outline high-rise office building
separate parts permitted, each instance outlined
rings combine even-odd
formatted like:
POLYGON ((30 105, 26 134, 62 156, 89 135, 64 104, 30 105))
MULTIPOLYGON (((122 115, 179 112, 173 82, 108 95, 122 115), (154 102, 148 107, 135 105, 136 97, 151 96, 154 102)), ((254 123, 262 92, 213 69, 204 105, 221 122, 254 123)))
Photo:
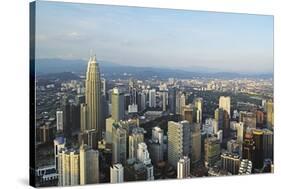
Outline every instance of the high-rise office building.
POLYGON ((217 125, 218 130, 223 129, 224 112, 225 111, 221 108, 217 108, 215 111, 215 113, 214 117, 216 122, 218 126, 217 125))
POLYGON ((112 129, 112 162, 113 164, 120 163, 125 164, 126 159, 127 155, 127 133, 125 129, 121 127, 119 123, 114 123, 112 129))
POLYGON ((203 99, 201 98, 195 98, 194 103, 196 114, 196 123, 202 124, 202 120, 203 104, 203 99))
POLYGON ((267 127, 270 129, 272 129, 274 125, 274 109, 273 102, 272 100, 268 100, 267 102, 266 100, 266 119, 267 127))
POLYGON ((253 134, 249 132, 247 132, 244 137, 243 143, 242 156, 243 159, 247 159, 252 162, 254 161, 255 144, 253 137, 253 134))
POLYGON ((257 128, 258 128, 262 129, 264 124, 264 112, 260 110, 257 110, 256 113, 256 124, 257 128))
POLYGON ((80 146, 80 185, 89 184, 99 183, 99 152, 96 150, 94 150, 89 146, 85 144, 80 146))
POLYGON ((152 167, 150 156, 149 158, 149 153, 147 149, 147 145, 143 142, 138 144, 137 155, 137 160, 142 163, 145 167, 146 171, 146 179, 149 180, 154 180, 153 165, 152 167))
POLYGON ((236 133, 237 138, 237 142, 241 144, 243 143, 244 131, 244 123, 242 122, 238 122, 240 123, 235 123, 236 133))
POLYGON ((165 90, 161 92, 162 96, 162 111, 167 111, 168 99, 168 92, 165 90))
POLYGON ((106 97, 107 91, 107 80, 104 78, 102 78, 101 81, 101 86, 102 88, 101 89, 102 95, 106 97))
POLYGON ((220 140, 215 137, 205 138, 204 148, 205 150, 205 165, 208 166, 213 166, 220 158, 220 140))
POLYGON ((147 149, 147 145, 143 142, 142 142, 138 144, 137 153, 137 160, 143 163, 143 164, 147 165, 151 164, 151 160, 149 156, 149 153, 147 149))
POLYGON ((273 132, 271 130, 267 129, 263 129, 263 149, 264 159, 269 159, 273 160, 273 132))
POLYGON ((176 92, 177 94, 176 90, 177 91, 175 87, 171 87, 173 88, 169 88, 168 91, 168 105, 170 113, 176 114, 176 92))
POLYGON ((227 112, 230 118, 231 114, 230 112, 231 102, 231 98, 228 96, 224 97, 226 96, 220 96, 219 101, 219 108, 221 108, 227 112))
POLYGON ((86 104, 82 103, 81 105, 80 103, 80 132, 82 132, 86 131, 87 127, 87 116, 86 118, 87 114, 87 108, 86 104))
POLYGON ((185 120, 192 124, 193 123, 195 119, 193 118, 195 117, 194 114, 194 107, 191 105, 187 105, 182 107, 182 112, 181 114, 182 120, 185 120))
POLYGON ((191 139, 192 137, 191 142, 192 149, 191 156, 191 160, 192 164, 197 163, 199 160, 200 162, 201 156, 201 133, 200 124, 198 123, 196 124, 192 124, 191 127, 191 134, 192 132, 191 139))
POLYGON ((228 138, 230 130, 230 117, 228 113, 224 110, 223 117, 223 130, 222 128, 223 134, 223 138, 226 138, 224 139, 228 138))
POLYGON ((142 111, 146 109, 146 95, 143 91, 140 95, 141 96, 140 99, 140 111, 142 111))
POLYGON ((152 130, 152 140, 156 142, 160 142, 158 143, 163 144, 163 141, 164 133, 162 129, 158 127, 153 127, 152 130))
POLYGON ((155 166, 158 162, 163 160, 164 156, 164 134, 162 129, 158 127, 153 127, 152 130, 152 136, 151 140, 148 141, 148 148, 150 155, 151 160, 155 166))
POLYGON ((263 144, 264 144, 263 141, 263 137, 264 139, 263 134, 264 134, 262 130, 258 129, 255 129, 251 132, 253 133, 253 137, 255 144, 254 158, 253 163, 254 168, 262 168, 264 159, 263 144))
POLYGON ((60 136, 59 136, 55 138, 54 141, 54 153, 55 159, 54 163, 55 163, 56 170, 58 173, 58 167, 59 159, 58 161, 59 155, 59 151, 60 153, 61 149, 65 148, 66 141, 64 137, 60 136))
POLYGON ((129 158, 135 158, 137 157, 137 153, 138 145, 139 144, 143 142, 144 142, 144 135, 142 131, 138 129, 133 129, 131 134, 129 136, 129 148, 128 146, 129 154, 129 158))
POLYGON ((177 164, 177 178, 179 179, 188 178, 190 174, 190 159, 186 156, 182 156, 184 157, 180 158, 177 164))
POLYGON ((59 180, 58 185, 61 186, 72 186, 79 185, 80 183, 80 173, 79 152, 73 149, 67 149, 63 148, 65 149, 61 149, 58 156, 58 167, 59 180))
POLYGON ((183 121, 179 122, 169 121, 168 124, 168 162, 175 168, 177 167, 177 163, 179 159, 183 156, 190 156, 191 154, 191 124, 187 121, 183 121))
POLYGON ((102 120, 101 93, 101 88, 100 71, 99 66, 96 60, 96 56, 92 57, 91 57, 88 63, 88 67, 87 68, 85 86, 86 86, 85 97, 85 101, 87 108, 87 125, 86 130, 96 130, 99 139, 101 137, 102 127, 102 120))
POLYGON ((239 155, 231 153, 225 153, 221 154, 222 169, 226 170, 232 174, 232 175, 236 175, 238 174, 241 160, 241 157, 239 155))
POLYGON ((255 129, 256 127, 256 121, 257 121, 256 117, 256 113, 250 112, 240 111, 239 114, 239 121, 244 123, 245 130, 247 128, 255 129))
POLYGON ((149 107, 154 108, 156 107, 156 90, 155 89, 151 89, 150 91, 149 89, 149 107))
POLYGON ((113 164, 110 168, 110 183, 120 183, 124 182, 124 166, 123 168, 122 164, 113 164))
POLYGON ((179 100, 179 109, 178 114, 181 114, 183 108, 186 104, 186 97, 185 93, 181 93, 179 100))
POLYGON ((56 119, 57 131, 63 131, 63 111, 57 111, 56 114, 56 119))
POLYGON ((230 140, 228 140, 227 143, 227 150, 229 153, 238 154, 241 156, 242 156, 242 150, 241 148, 242 144, 239 144, 236 140, 232 139, 230 140))
POLYGON ((116 120, 112 119, 112 117, 110 117, 106 119, 106 126, 105 139, 108 144, 111 144, 112 142, 112 130, 113 124, 115 121, 116 120))
POLYGON ((118 88, 117 88, 114 88, 112 92, 112 119, 116 121, 119 121, 124 119, 125 113, 124 95, 118 88))

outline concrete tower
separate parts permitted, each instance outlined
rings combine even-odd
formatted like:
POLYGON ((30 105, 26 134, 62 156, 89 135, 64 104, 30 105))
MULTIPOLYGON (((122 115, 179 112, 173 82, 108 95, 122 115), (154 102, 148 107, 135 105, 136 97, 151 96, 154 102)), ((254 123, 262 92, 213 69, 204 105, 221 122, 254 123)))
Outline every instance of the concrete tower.
POLYGON ((96 56, 92 57, 91 57, 88 63, 88 67, 87 68, 85 86, 86 84, 85 100, 87 107, 87 123, 86 130, 96 130, 96 131, 100 137, 101 131, 102 118, 101 113, 102 113, 101 108, 101 86, 100 73, 99 66, 96 60, 96 56))

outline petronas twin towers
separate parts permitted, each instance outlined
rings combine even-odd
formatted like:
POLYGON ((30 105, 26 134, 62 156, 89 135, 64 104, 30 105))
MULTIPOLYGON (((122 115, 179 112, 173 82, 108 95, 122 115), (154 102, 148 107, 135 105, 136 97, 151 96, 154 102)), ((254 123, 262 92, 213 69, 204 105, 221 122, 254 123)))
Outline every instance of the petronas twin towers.
POLYGON ((96 59, 96 56, 90 58, 87 69, 86 76, 85 86, 86 86, 85 96, 86 110, 86 122, 84 128, 84 132, 88 132, 93 131, 97 134, 98 138, 100 138, 101 134, 102 114, 101 105, 101 88, 100 71, 99 66, 96 59))

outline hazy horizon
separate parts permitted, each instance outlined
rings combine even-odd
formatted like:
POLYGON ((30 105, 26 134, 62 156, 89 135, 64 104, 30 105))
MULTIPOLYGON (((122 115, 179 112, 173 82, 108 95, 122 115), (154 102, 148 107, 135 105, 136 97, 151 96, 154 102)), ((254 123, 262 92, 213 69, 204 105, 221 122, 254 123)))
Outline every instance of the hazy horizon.
POLYGON ((37 1, 36 19, 36 58, 55 58, 73 60, 78 59, 87 60, 91 54, 90 49, 96 54, 98 59, 122 65, 142 67, 157 67, 177 69, 184 69, 193 68, 202 69, 206 68, 223 72, 258 73, 273 73, 273 16, 256 15, 229 13, 221 13, 197 11, 119 6, 87 4, 37 1))

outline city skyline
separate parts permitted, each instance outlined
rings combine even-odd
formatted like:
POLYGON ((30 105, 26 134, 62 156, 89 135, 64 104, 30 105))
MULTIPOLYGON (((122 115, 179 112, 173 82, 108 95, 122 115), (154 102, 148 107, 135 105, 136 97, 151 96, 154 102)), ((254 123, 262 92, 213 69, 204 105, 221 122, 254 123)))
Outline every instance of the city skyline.
POLYGON ((147 8, 65 3, 38 1, 31 4, 36 11, 34 18, 35 29, 31 25, 31 41, 30 74, 31 110, 30 145, 30 184, 35 187, 54 186, 69 186, 104 183, 120 183, 124 182, 211 177, 268 173, 274 173, 274 85, 272 75, 273 70, 272 17, 268 16, 147 8), (202 68, 196 73, 191 67, 202 68))
POLYGON ((90 56, 90 49, 99 55, 99 59, 113 62, 122 65, 144 66, 182 69, 199 68, 215 69, 219 71, 226 71, 254 73, 256 72, 263 73, 273 72, 273 16, 196 11, 118 6, 71 3, 67 4, 54 2, 37 2, 37 6, 40 11, 37 16, 36 31, 36 58, 86 59, 90 56))

